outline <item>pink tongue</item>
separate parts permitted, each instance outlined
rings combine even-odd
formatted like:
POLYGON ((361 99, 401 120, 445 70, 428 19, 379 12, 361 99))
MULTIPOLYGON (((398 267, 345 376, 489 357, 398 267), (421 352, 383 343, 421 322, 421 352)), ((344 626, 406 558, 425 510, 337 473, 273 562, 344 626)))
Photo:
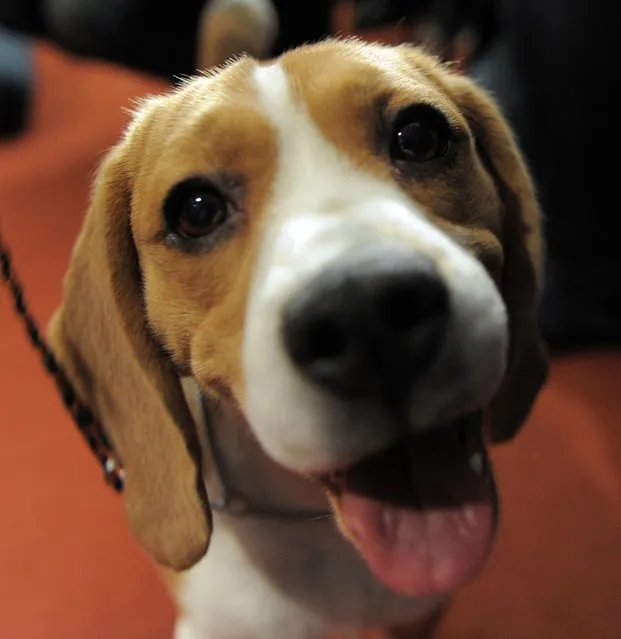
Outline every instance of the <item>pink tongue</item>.
POLYGON ((422 510, 397 506, 345 490, 340 497, 340 512, 343 522, 353 537, 369 568, 375 577, 396 593, 411 597, 421 597, 448 593, 472 577, 487 555, 491 543, 493 527, 493 508, 490 500, 484 500, 451 508, 422 510))

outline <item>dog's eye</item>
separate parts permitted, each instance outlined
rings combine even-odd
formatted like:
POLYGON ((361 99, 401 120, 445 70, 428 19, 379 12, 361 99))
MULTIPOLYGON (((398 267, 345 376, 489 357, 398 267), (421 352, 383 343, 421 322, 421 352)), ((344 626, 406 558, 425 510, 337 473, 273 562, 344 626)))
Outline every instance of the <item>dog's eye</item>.
POLYGON ((441 113, 435 109, 426 105, 417 105, 405 109, 397 116, 394 128, 391 149, 392 160, 398 161, 422 163, 441 158, 447 154, 451 145, 451 130, 449 124, 441 113))
POLYGON ((208 181, 200 179, 192 179, 179 184, 169 193, 164 206, 164 213, 169 229, 180 236, 189 239, 197 239, 208 235, 214 231, 227 220, 229 211, 229 204, 226 198, 208 181))

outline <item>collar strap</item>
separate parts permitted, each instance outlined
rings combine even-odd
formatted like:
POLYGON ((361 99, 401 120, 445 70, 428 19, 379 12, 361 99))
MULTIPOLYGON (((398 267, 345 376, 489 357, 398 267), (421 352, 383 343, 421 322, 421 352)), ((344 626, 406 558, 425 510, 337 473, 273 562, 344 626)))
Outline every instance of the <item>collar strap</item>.
POLYGON ((207 399, 199 385, 193 380, 193 390, 185 391, 196 393, 196 403, 199 407, 200 413, 197 417, 196 427, 205 435, 205 444, 209 449, 212 465, 211 471, 215 477, 220 488, 218 497, 209 496, 209 503, 212 510, 223 512, 235 516, 248 516, 267 519, 276 519, 292 521, 317 521, 330 518, 332 514, 330 510, 319 510, 283 508, 261 505, 245 495, 232 491, 230 487, 224 456, 218 446, 214 432, 214 425, 209 413, 207 399))

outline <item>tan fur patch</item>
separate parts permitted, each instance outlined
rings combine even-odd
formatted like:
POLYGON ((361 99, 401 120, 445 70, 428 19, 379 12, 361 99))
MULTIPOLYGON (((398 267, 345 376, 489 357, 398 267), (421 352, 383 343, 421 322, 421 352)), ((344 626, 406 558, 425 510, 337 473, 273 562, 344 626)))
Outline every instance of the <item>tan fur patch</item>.
POLYGON ((238 388, 241 381, 238 358, 247 295, 262 221, 262 211, 274 174, 277 149, 273 131, 257 105, 247 77, 254 63, 245 60, 214 78, 207 78, 190 85, 169 100, 153 130, 151 147, 147 147, 136 183, 133 204, 133 227, 148 294, 147 303, 151 323, 157 335, 180 367, 191 366, 193 374, 207 387, 216 381, 238 388), (232 181, 230 197, 239 220, 235 234, 203 254, 184 254, 164 246, 161 240, 162 224, 162 204, 168 191, 179 181, 198 174, 206 177, 224 175, 232 181), (163 138, 166 146, 165 154, 160 150, 163 138))

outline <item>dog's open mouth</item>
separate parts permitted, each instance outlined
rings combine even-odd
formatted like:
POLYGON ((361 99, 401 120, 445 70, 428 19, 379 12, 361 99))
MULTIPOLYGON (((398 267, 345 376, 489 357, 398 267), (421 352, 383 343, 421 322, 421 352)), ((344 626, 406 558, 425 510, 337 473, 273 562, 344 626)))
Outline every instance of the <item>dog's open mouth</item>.
POLYGON ((450 426, 425 435, 413 436, 384 451, 377 453, 323 479, 333 499, 338 518, 346 534, 352 538, 372 573, 392 591, 406 596, 419 597, 448 593, 474 576, 488 554, 493 537, 495 513, 495 493, 492 476, 483 440, 481 416, 469 416, 450 426))

